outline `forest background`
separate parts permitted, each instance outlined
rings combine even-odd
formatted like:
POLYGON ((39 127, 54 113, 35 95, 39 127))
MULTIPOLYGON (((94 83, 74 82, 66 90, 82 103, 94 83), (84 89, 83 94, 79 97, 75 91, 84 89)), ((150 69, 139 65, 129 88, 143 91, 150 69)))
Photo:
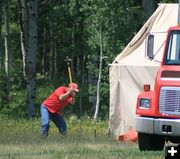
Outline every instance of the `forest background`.
POLYGON ((66 107, 66 115, 74 114, 80 117, 86 115, 93 117, 97 106, 97 97, 99 97, 99 107, 97 117, 103 119, 108 119, 109 105, 109 79, 108 66, 123 49, 134 36, 157 7, 159 3, 167 3, 174 2, 178 3, 178 0, 38 0, 0 0, 0 114, 10 116, 14 118, 23 117, 38 117, 40 104, 54 89, 61 85, 68 85, 69 81, 67 66, 65 60, 67 56, 71 59, 71 68, 73 77, 73 81, 79 85, 80 93, 76 95, 76 106, 66 107))

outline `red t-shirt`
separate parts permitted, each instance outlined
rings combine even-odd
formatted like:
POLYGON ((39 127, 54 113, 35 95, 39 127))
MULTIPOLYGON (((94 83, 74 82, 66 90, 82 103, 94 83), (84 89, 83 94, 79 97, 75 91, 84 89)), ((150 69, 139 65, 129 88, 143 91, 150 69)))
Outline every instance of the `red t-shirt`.
POLYGON ((63 86, 62 86, 58 88, 48 97, 48 98, 43 101, 43 105, 52 113, 58 112, 58 111, 62 109, 71 102, 72 98, 73 97, 69 95, 64 101, 60 101, 59 96, 66 93, 68 90, 68 88, 63 86))

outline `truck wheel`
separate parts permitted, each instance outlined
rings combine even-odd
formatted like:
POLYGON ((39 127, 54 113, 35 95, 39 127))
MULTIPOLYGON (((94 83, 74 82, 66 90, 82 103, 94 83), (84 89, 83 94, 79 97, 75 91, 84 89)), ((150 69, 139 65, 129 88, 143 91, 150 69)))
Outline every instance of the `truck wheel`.
POLYGON ((163 136, 150 134, 140 133, 138 133, 138 142, 139 148, 141 151, 145 151, 145 150, 149 151, 153 150, 151 151, 158 151, 163 150, 165 142, 165 138, 163 136))
POLYGON ((171 142, 176 144, 180 144, 180 137, 168 137, 167 139, 171 142))

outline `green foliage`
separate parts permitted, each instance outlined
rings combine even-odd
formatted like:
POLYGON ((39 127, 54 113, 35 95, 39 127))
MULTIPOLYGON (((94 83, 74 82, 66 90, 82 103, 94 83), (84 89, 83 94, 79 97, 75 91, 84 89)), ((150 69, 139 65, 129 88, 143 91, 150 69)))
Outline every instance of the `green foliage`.
POLYGON ((11 92, 10 97, 11 98, 9 102, 7 103, 9 104, 5 104, 4 108, 1 111, 1 113, 6 115, 11 116, 16 118, 21 117, 25 117, 27 116, 26 103, 26 98, 25 98, 26 93, 23 89, 23 91, 15 91, 11 92))
POLYGON ((6 94, 7 90, 6 77, 5 72, 1 71, 0 72, 0 80, 1 78, 0 83, 0 111, 3 109, 4 105, 6 102, 7 97, 6 94))
POLYGON ((99 39, 99 34, 100 24, 102 25, 103 47, 103 56, 107 56, 109 58, 105 60, 104 59, 103 64, 102 81, 100 89, 101 100, 100 101, 100 117, 108 117, 109 97, 109 77, 108 68, 109 70, 108 64, 112 62, 114 59, 124 48, 137 31, 140 26, 141 26, 144 19, 144 15, 141 7, 135 4, 131 1, 121 2, 117 0, 110 0, 106 1, 94 1, 88 6, 86 8, 89 12, 90 16, 85 19, 85 27, 87 32, 89 33, 88 38, 87 45, 89 49, 87 66, 89 79, 89 94, 95 96, 96 96, 97 78, 98 78, 100 57, 99 56, 100 52, 99 39))
MULTIPOLYGON (((100 27, 102 25, 103 47, 103 56, 107 56, 109 58, 103 60, 103 64, 102 81, 100 89, 100 118, 107 118, 109 109, 109 69, 108 64, 112 62, 116 56, 120 53, 141 27, 145 20, 145 16, 141 4, 143 2, 132 0, 123 1, 115 0, 95 0, 91 1, 87 0, 83 1, 70 0, 62 1, 53 1, 43 0, 38 2, 38 48, 36 66, 37 66, 36 73, 37 80, 36 87, 36 101, 35 105, 37 114, 39 111, 39 106, 44 99, 57 87, 60 85, 67 85, 69 81, 68 78, 67 67, 64 59, 68 56, 72 58, 73 62, 73 80, 79 84, 80 92, 76 98, 76 105, 73 107, 68 107, 67 110, 69 114, 73 113, 79 115, 88 114, 92 116, 95 110, 95 105, 91 105, 89 101, 89 97, 92 96, 96 97, 97 78, 99 73, 100 53, 99 37, 100 27), (54 75, 51 81, 49 79, 49 75, 50 43, 53 42, 53 53, 54 51, 56 42, 57 58, 53 57, 53 63, 57 62, 57 70, 56 74, 53 66, 54 75), (45 73, 42 74, 42 57, 43 49, 45 49, 45 73), (50 30, 52 30, 52 35, 51 37, 50 30)), ((3 71, 0 72, 0 111, 12 115, 16 110, 20 116, 24 116, 26 113, 26 85, 22 70, 22 60, 20 38, 17 3, 16 0, 10 0, 9 3, 10 44, 10 75, 8 80, 3 71), (8 87, 10 88, 10 93, 6 92, 8 87)), ((5 36, 4 27, 4 16, 2 19, 2 40, 5 36)), ((175 0, 164 0, 160 1, 154 1, 155 3, 164 2, 174 2, 175 0)))
POLYGON ((1 96, 1 100, 2 104, 1 106, 0 113, 13 116, 25 116, 26 114, 26 106, 25 108, 26 102, 26 93, 24 87, 25 89, 25 82, 23 78, 22 71, 20 68, 22 64, 21 65, 21 61, 17 60, 11 64, 12 66, 10 70, 10 74, 8 79, 8 81, 5 73, 3 74, 2 75, 0 82, 0 87, 4 94, 1 96))
POLYGON ((39 109, 40 111, 40 106, 45 99, 54 91, 54 87, 53 87, 47 83, 44 85, 40 85, 42 86, 37 87, 36 92, 36 104, 35 102, 36 106, 35 104, 36 111, 38 118, 40 116, 39 109))

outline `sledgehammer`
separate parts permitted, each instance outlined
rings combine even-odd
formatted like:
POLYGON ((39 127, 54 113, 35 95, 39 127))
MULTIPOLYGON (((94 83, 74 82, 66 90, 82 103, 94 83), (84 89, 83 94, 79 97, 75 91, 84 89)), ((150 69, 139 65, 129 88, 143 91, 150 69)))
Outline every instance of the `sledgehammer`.
POLYGON ((72 79, 71 66, 71 59, 67 57, 66 57, 65 61, 67 62, 68 70, 69 77, 70 83, 72 83, 72 79))

